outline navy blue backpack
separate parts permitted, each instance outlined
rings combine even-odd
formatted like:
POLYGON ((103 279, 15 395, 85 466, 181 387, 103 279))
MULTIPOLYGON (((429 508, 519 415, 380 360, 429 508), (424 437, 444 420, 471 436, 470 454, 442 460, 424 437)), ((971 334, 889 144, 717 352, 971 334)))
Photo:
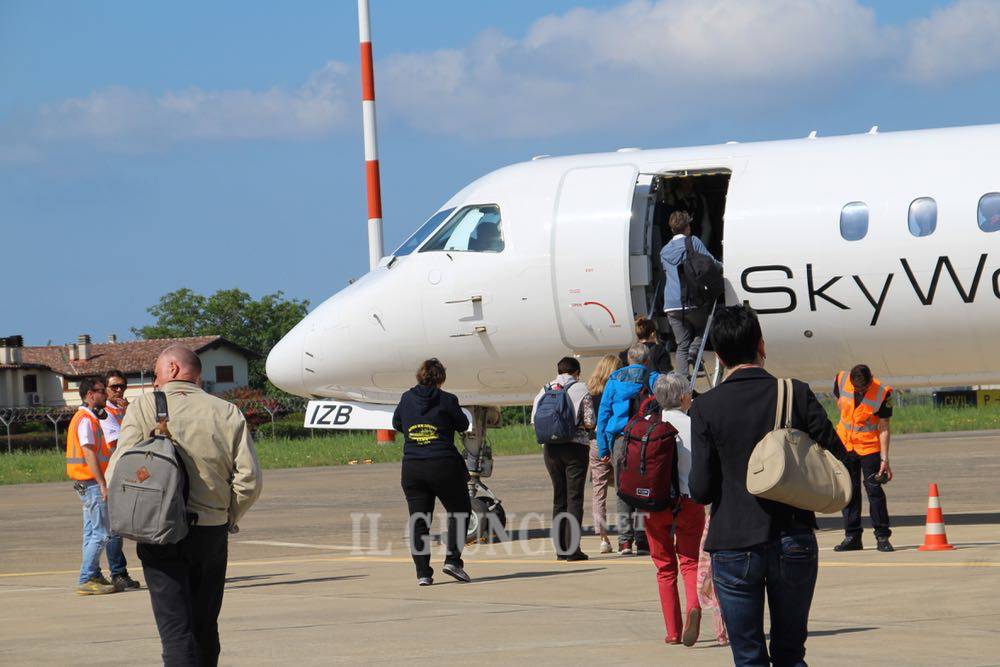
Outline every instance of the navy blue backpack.
POLYGON ((547 386, 535 409, 534 427, 538 444, 572 442, 577 430, 577 420, 572 401, 567 391, 576 381, 561 385, 553 385, 547 386))

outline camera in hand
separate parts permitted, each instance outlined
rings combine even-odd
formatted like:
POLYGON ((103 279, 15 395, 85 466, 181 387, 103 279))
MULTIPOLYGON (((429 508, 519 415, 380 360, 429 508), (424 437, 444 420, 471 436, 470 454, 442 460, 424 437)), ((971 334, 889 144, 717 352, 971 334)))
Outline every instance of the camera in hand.
POLYGON ((874 473, 868 476, 868 481, 874 484, 882 485, 888 482, 889 478, 888 473, 883 472, 881 473, 874 473))

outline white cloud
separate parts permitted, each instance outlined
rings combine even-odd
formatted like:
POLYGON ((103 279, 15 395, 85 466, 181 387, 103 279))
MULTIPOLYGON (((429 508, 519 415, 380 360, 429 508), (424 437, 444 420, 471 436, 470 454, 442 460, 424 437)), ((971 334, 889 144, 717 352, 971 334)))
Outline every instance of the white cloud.
MULTIPOLYGON (((879 84, 922 86, 1000 70, 1000 0, 961 0, 905 25, 880 25, 874 11, 857 0, 633 0, 607 9, 578 9, 537 19, 519 39, 489 30, 454 48, 388 56, 377 61, 379 109, 383 122, 408 125, 427 133, 475 139, 541 137, 635 126, 666 127, 719 113, 766 112, 823 96, 836 100, 839 91, 862 80, 879 84)), ((4 134, 18 141, 0 149, 0 161, 35 160, 49 142, 87 140, 111 148, 141 150, 187 141, 314 138, 358 125, 356 66, 330 61, 299 87, 258 91, 189 89, 156 94, 115 86, 41 108, 15 131, 9 126, 4 134)))
POLYGON ((929 17, 912 22, 908 30, 909 48, 901 68, 905 78, 918 83, 944 83, 1000 69, 1000 3, 993 0, 962 0, 947 7, 934 11, 929 17))
POLYGON ((265 91, 235 90, 212 91, 195 88, 167 92, 157 96, 142 91, 116 86, 96 91, 85 97, 68 99, 56 104, 43 106, 34 119, 30 132, 35 139, 43 142, 61 140, 93 140, 116 147, 134 147, 151 144, 160 145, 193 140, 233 140, 287 138, 308 138, 322 136, 345 124, 354 108, 347 109, 349 97, 345 84, 351 82, 346 64, 331 61, 310 76, 304 84, 294 89, 273 88, 265 91))

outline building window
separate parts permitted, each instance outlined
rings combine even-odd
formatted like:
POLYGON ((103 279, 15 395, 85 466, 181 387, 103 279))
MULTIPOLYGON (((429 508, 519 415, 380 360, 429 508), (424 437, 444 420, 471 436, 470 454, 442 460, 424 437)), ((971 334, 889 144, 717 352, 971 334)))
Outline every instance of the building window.
POLYGON ((233 366, 229 365, 224 366, 216 366, 215 376, 216 378, 216 383, 230 383, 234 382, 234 373, 233 366))
POLYGON ((435 251, 466 252, 485 252, 500 253, 504 248, 504 241, 500 224, 500 211, 497 205, 478 205, 464 208, 453 216, 422 248, 420 252, 435 251))
POLYGON ((37 393, 38 390, 37 385, 37 375, 32 374, 23 376, 23 389, 24 393, 37 393))
POLYGON ((985 232, 993 232, 1000 231, 1000 193, 995 192, 986 194, 979 199, 978 210, 978 224, 981 230, 985 232))
POLYGON ((919 237, 927 236, 933 233, 936 228, 937 216, 937 207, 936 202, 933 198, 927 197, 916 198, 910 205, 908 216, 908 224, 910 233, 914 236, 919 237))

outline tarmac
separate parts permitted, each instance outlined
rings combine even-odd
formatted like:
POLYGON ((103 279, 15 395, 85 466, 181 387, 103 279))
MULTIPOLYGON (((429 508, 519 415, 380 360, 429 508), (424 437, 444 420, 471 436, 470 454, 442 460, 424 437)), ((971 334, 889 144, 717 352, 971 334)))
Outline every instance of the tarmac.
MULTIPOLYGON (((692 648, 665 644, 653 565, 647 557, 599 556, 597 537, 583 538, 592 560, 576 563, 556 562, 547 533, 551 486, 539 455, 498 458, 490 485, 503 500, 513 541, 469 548, 465 563, 474 583, 461 585, 438 572, 434 586, 418 588, 404 537, 407 514, 399 485, 399 463, 265 471, 263 496, 231 539, 227 585, 221 619, 222 665, 284 664, 545 665, 731 665, 731 650, 715 646, 711 614, 706 609, 700 641, 692 648), (373 517, 379 517, 377 537, 372 534, 373 517)), ((878 553, 869 529, 864 552, 837 554, 831 549, 842 537, 839 516, 821 517, 819 579, 811 612, 807 659, 813 665, 883 665, 975 666, 1000 664, 1000 431, 895 437, 891 454, 896 478, 887 488, 896 553, 878 553), (929 482, 938 482, 948 537, 956 551, 921 552, 929 482)), ((79 563, 81 524, 79 500, 68 482, 0 487, 0 662, 4 664, 157 664, 160 648, 146 590, 95 597, 73 595, 79 563)), ((144 580, 131 543, 126 548, 133 577, 144 580)), ((590 523, 589 491, 584 522, 590 523)))

